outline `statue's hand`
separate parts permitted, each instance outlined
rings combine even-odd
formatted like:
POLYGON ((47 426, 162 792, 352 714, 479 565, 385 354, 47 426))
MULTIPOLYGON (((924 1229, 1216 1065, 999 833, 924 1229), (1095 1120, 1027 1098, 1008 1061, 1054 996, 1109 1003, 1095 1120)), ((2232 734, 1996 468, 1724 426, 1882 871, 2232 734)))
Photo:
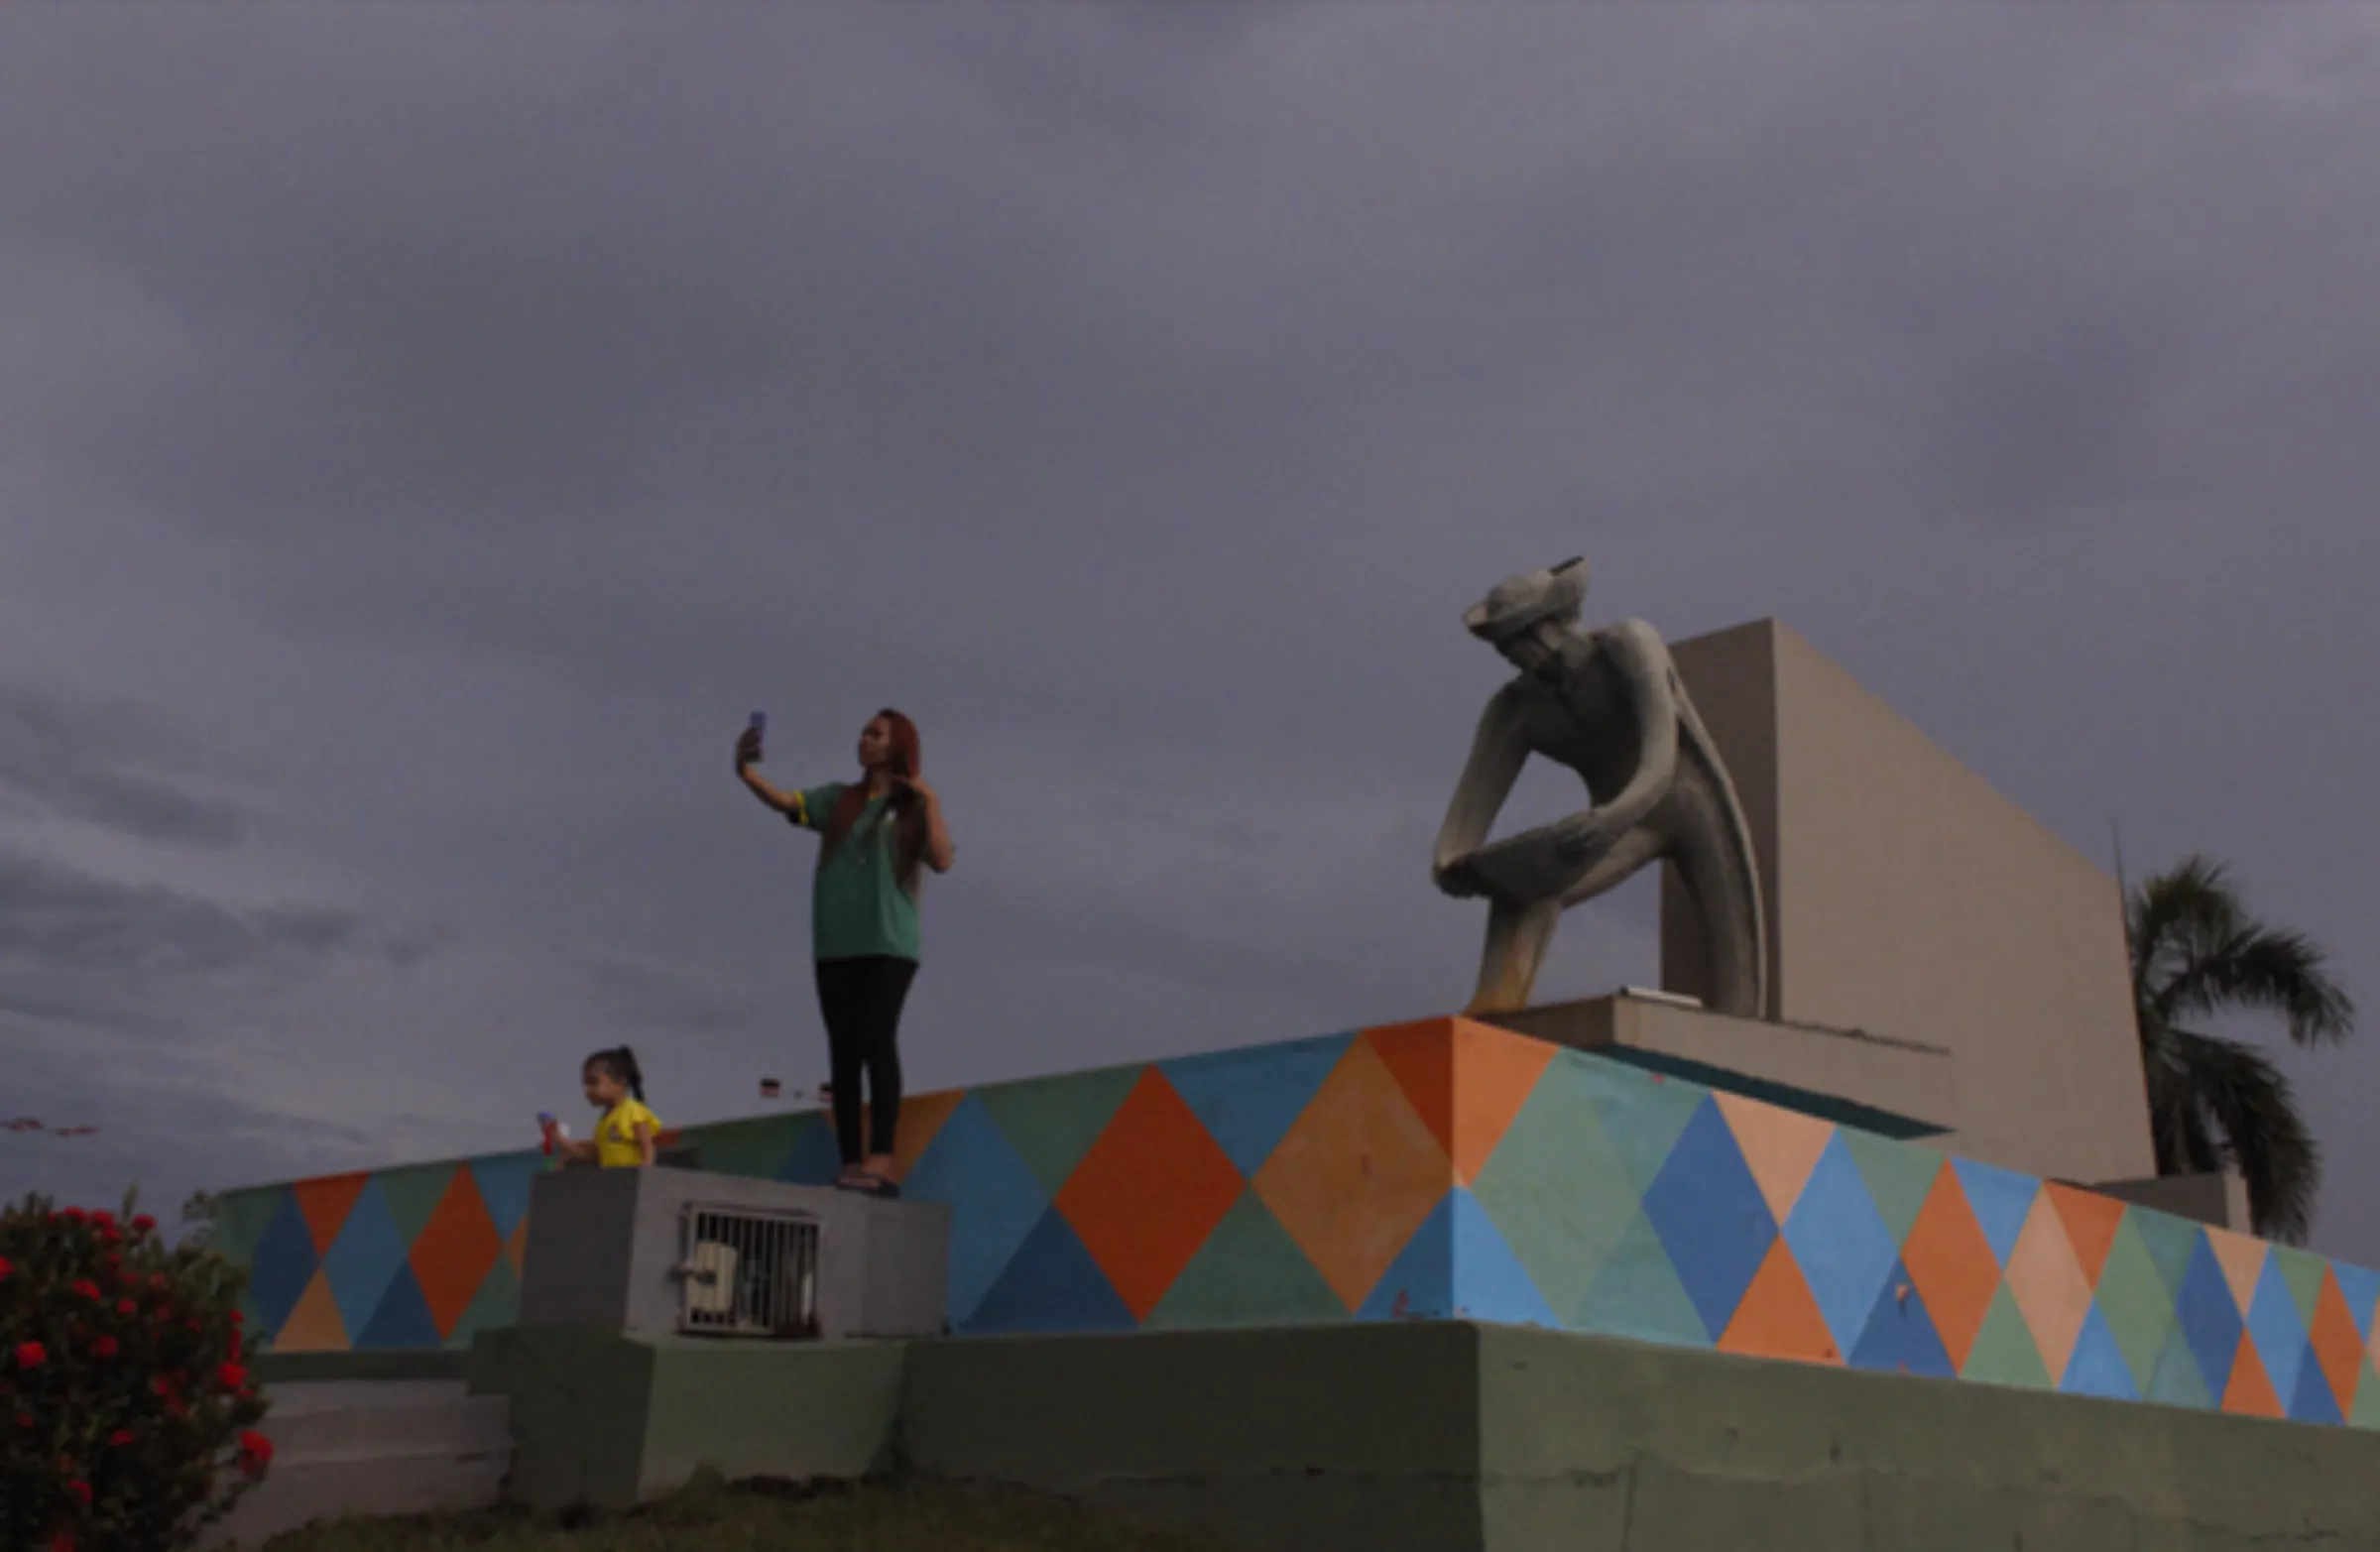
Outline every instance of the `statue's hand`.
POLYGON ((1451 863, 1435 868, 1432 873, 1435 884, 1444 894, 1456 898, 1475 897, 1485 893, 1484 882, 1479 878, 1476 863, 1476 854, 1467 854, 1451 863))

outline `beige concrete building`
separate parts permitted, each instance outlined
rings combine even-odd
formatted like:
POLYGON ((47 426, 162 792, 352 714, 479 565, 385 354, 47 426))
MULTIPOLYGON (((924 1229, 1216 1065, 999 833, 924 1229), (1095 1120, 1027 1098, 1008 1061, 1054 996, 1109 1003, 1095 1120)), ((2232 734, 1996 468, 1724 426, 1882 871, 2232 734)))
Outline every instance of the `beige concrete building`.
MULTIPOLYGON (((1719 747, 1739 792, 1758 856, 1767 928, 1770 1024, 1722 1018, 1636 997, 1537 1010, 1497 1021, 1576 1044, 1632 1047, 1652 1059, 1716 1068, 1905 1118, 1948 1150, 2039 1175, 2093 1185, 2154 1175, 2145 1092, 2133 1023, 2119 888, 2112 877, 1998 793, 1786 626, 1762 621, 1672 645, 1679 672, 1719 747)), ((1698 996, 1703 964, 1695 917, 1674 875, 1663 878, 1662 975, 1666 991, 1698 996)))

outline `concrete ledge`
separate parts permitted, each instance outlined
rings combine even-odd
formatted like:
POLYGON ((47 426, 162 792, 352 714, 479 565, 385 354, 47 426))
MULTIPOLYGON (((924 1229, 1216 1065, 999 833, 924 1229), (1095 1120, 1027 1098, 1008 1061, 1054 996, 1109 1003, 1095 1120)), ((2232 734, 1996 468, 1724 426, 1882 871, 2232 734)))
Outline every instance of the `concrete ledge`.
POLYGON ((354 1352, 277 1353, 269 1351, 255 1355, 248 1363, 253 1373, 268 1390, 279 1385, 354 1381, 463 1381, 470 1373, 471 1354, 463 1349, 418 1349, 354 1352))
POLYGON ((1738 1017, 1621 995, 1533 1008, 1481 1020, 1532 1038, 1615 1059, 1902 1140, 1955 1132, 1960 1116, 1955 1063, 1945 1049, 1883 1035, 1738 1017))
POLYGON ((1204 1535, 1240 1552, 1363 1546, 1368 1552, 2052 1552, 2380 1549, 2380 1433, 1726 1356, 1522 1328, 1425 1322, 1267 1330, 756 1346, 630 1342, 582 1333, 489 1333, 479 1350, 513 1396, 518 1451, 513 1496, 542 1508, 582 1501, 616 1506, 677 1487, 706 1465, 732 1476, 855 1477, 897 1466, 926 1476, 1050 1491, 1204 1535))

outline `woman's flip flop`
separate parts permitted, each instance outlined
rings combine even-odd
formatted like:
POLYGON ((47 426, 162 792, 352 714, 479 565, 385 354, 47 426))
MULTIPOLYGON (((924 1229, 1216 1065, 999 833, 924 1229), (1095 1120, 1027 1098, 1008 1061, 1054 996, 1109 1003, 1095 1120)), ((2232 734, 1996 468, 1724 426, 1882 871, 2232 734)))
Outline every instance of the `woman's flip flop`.
POLYGON ((885 1176, 868 1171, 863 1171, 838 1181, 838 1188, 884 1199, 898 1199, 900 1192, 897 1183, 885 1176))

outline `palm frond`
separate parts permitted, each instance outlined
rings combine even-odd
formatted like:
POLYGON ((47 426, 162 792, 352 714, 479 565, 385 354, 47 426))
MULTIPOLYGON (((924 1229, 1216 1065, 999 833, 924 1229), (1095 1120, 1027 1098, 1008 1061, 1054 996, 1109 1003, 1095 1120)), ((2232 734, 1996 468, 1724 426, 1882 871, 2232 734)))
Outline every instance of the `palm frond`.
MULTIPOLYGON (((2221 1135, 2223 1151, 2246 1182, 2255 1232, 2272 1239, 2301 1244, 2308 1230, 2320 1177, 2320 1149, 2298 1112, 2289 1080, 2266 1053, 2241 1042, 2168 1026, 2159 1039, 2162 1073, 2152 1069, 2152 1110, 2161 1120, 2188 1114, 2184 1127, 2205 1129, 2221 1135), (2175 1084, 2190 1097, 2184 1102, 2170 1091, 2175 1084)), ((2193 1158, 2193 1168, 2206 1167, 2193 1158)))
POLYGON ((2159 992, 2157 1012, 2163 1020, 2191 1015, 2212 1015, 2230 1008, 2269 1010, 2285 1015, 2290 1038, 2301 1046, 2339 1042, 2353 1031, 2353 1003, 2326 973, 2326 953, 2303 933, 2249 924, 2246 929, 2218 942, 2194 945, 2186 966, 2159 992))
POLYGON ((2246 913, 2223 866, 2195 853, 2170 870, 2144 881, 2125 903, 2136 999, 2146 1005, 2161 970, 2174 971, 2187 941, 2217 941, 2238 931, 2246 913))

